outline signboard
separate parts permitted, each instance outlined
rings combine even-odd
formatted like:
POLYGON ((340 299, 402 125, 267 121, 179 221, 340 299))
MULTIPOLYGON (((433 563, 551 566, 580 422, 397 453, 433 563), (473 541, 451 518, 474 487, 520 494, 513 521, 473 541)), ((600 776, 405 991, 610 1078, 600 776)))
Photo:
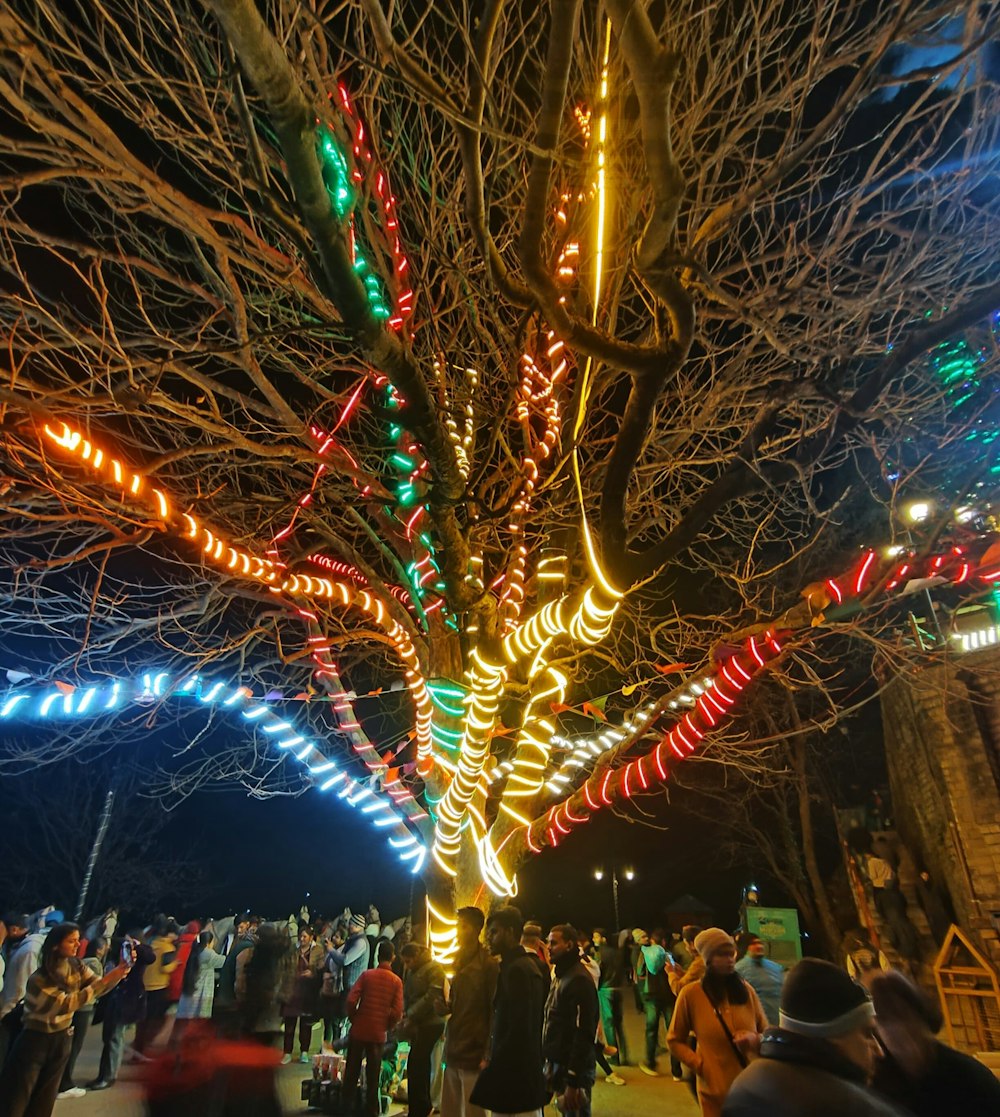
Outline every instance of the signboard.
POLYGON ((747 929, 769 945, 769 957, 787 968, 795 964, 802 956, 800 934, 797 909, 747 905, 746 910, 747 929))

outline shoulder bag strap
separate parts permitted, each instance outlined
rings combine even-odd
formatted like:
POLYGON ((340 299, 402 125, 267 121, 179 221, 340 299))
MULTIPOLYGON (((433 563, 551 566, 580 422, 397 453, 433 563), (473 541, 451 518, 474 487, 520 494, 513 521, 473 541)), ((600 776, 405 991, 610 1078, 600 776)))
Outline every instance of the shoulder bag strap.
POLYGON ((701 988, 710 1004, 741 1067, 745 1069, 748 1065, 748 1061, 745 1055, 738 1047, 731 1031, 729 1027, 721 1013, 719 1008, 705 990, 701 988))

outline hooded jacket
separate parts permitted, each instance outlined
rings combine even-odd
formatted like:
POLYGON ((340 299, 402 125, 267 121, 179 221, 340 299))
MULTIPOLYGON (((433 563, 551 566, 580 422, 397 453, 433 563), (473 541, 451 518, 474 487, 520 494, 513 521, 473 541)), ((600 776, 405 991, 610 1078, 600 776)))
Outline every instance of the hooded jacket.
POLYGON ((554 976, 546 1003, 542 1047, 548 1082, 551 1088, 559 1094, 566 1086, 587 1087, 594 1085, 596 1059, 595 1044, 598 1022, 598 1000, 595 982, 580 958, 578 949, 559 957, 554 966, 554 976))
POLYGON ((902 1117, 906 1113, 865 1087, 863 1070, 841 1054, 837 1048, 825 1040, 803 1036, 773 1027, 764 1035, 759 1058, 737 1076, 722 1106, 722 1117, 902 1117))

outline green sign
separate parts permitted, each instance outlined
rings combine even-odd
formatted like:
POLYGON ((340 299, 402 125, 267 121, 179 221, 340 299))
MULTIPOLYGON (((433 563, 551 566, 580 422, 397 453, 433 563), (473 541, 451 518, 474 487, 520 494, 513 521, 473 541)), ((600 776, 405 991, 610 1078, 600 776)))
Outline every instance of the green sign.
POLYGON ((794 964, 802 958, 800 934, 797 909, 754 906, 748 905, 746 909, 747 929, 767 943, 769 948, 769 957, 787 968, 794 964))

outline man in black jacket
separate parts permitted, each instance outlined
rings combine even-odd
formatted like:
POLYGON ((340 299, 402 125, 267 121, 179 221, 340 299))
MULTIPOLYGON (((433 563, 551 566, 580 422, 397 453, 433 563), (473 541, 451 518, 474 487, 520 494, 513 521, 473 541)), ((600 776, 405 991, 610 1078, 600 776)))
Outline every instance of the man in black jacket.
POLYGON ((548 939, 549 953, 555 972, 546 1005, 542 1045, 547 1084, 557 1097, 557 1104, 563 1114, 591 1117, 591 1089, 595 1080, 595 1045, 598 1023, 598 1004, 597 991, 589 972, 580 960, 577 931, 567 923, 552 927, 548 939))
POLYGON ((524 920, 517 908, 507 906, 494 911, 486 923, 486 941, 491 954, 500 958, 488 1063, 479 1076, 470 1099, 473 1104, 492 1111, 493 1117, 517 1114, 541 1116, 548 1095, 543 1074, 542 1029, 548 982, 544 969, 537 958, 527 954, 520 944, 524 920))
POLYGON ((903 1117, 904 1112, 867 1089, 881 1051, 874 1030, 874 1010, 868 992, 834 964, 808 957, 790 970, 782 991, 779 1027, 766 1030, 758 1058, 739 1074, 721 1107, 723 1117, 903 1117))

